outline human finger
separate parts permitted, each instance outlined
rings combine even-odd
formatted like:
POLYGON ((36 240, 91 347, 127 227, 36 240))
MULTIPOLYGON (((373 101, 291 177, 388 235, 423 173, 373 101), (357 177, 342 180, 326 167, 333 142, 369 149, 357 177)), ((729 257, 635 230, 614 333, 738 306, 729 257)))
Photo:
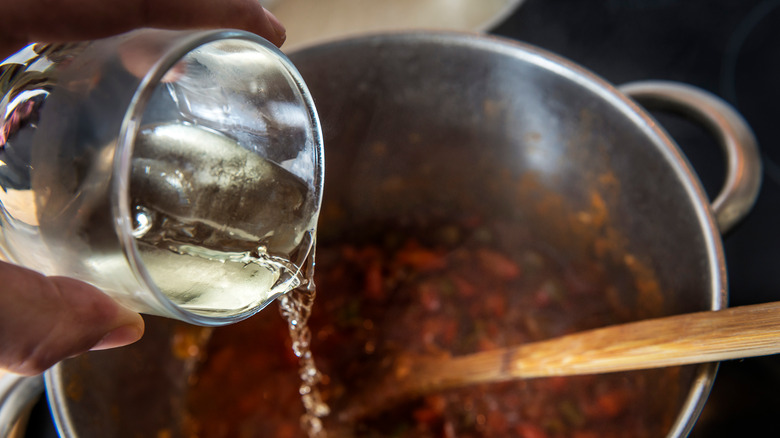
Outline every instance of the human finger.
POLYGON ((285 27, 256 0, 127 0, 119 1, 97 0, 76 0, 52 2, 45 0, 0 0, 0 7, 3 12, 0 16, 0 57, 4 58, 30 42, 55 42, 78 41, 105 37, 144 27, 171 29, 230 28, 245 30, 259 35, 280 47, 286 38, 285 27))
POLYGON ((6 263, 0 262, 0 351, 0 367, 19 374, 32 375, 41 373, 59 361, 90 350, 111 348, 126 345, 140 339, 144 330, 144 322, 140 315, 121 306, 98 289, 86 283, 66 277, 47 277, 33 271, 6 263))

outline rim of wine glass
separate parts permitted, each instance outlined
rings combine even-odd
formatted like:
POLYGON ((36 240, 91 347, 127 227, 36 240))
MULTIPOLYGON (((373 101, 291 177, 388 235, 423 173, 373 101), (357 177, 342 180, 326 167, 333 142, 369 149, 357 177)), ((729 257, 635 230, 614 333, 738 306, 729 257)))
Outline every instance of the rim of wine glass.
POLYGON ((276 46, 259 36, 245 31, 229 29, 200 31, 168 31, 182 34, 175 43, 158 59, 141 80, 128 107, 122 122, 113 163, 114 175, 120 175, 112 180, 111 203, 115 229, 132 272, 144 287, 153 294, 154 302, 150 304, 165 315, 190 323, 205 326, 220 326, 244 320, 262 310, 268 303, 258 305, 245 310, 214 316, 188 310, 176 304, 158 288, 143 262, 132 232, 129 190, 133 148, 146 107, 156 86, 167 72, 188 53, 204 45, 219 40, 236 39, 256 43, 259 49, 271 52, 292 82, 291 86, 304 104, 312 127, 311 137, 315 147, 313 185, 315 201, 315 217, 319 211, 322 199, 324 171, 323 148, 323 135, 313 99, 301 75, 289 59, 276 46))

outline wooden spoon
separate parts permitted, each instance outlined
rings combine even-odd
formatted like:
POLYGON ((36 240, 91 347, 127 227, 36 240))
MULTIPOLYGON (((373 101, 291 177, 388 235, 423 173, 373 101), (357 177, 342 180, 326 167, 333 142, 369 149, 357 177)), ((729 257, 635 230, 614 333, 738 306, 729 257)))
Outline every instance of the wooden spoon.
POLYGON ((392 373, 380 385, 371 390, 374 399, 359 397, 360 401, 344 411, 341 419, 355 419, 376 413, 394 403, 428 393, 480 383, 505 381, 517 379, 604 373, 719 361, 780 353, 780 302, 774 302, 719 310, 678 315, 600 328, 533 343, 481 352, 457 357, 437 358, 399 358, 392 373))

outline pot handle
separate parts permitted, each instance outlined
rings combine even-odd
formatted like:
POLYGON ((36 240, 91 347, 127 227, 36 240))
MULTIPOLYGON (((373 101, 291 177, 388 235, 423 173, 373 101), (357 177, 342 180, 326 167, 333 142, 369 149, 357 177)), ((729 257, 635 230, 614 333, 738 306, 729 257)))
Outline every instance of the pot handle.
POLYGON ((9 438, 16 435, 16 426, 23 420, 34 402, 42 393, 44 389, 44 379, 41 375, 29 377, 8 373, 0 376, 0 438, 9 438))
POLYGON ((648 109, 674 112, 701 124, 716 137, 726 156, 726 175, 724 184, 711 207, 721 233, 726 232, 747 215, 754 205, 760 189, 762 176, 762 164, 755 137, 750 127, 741 115, 729 104, 722 99, 711 93, 690 85, 666 81, 639 81, 621 85, 618 89, 648 109))

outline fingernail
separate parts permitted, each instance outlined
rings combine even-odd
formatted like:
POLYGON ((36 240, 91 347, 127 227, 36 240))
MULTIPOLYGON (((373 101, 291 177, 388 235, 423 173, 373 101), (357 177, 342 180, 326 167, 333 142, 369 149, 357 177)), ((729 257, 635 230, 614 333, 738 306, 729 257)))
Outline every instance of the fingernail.
POLYGON ((282 23, 280 22, 278 18, 274 16, 271 12, 266 9, 265 12, 271 24, 272 25, 277 36, 280 40, 280 46, 286 39, 286 29, 282 23))
POLYGON ((139 340, 144 332, 134 325, 126 325, 113 330, 107 334, 96 344, 89 350, 96 351, 120 347, 131 344, 139 340))

